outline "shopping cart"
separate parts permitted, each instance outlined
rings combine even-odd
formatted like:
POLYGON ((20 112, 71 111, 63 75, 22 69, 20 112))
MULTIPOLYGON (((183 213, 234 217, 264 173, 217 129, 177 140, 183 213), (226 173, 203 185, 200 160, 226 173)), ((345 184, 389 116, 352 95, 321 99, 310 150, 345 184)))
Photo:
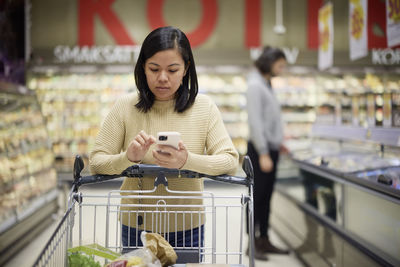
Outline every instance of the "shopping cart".
MULTIPOLYGON (((186 231, 186 235, 191 235, 192 245, 176 243, 173 247, 179 257, 176 266, 186 263, 230 264, 232 266, 243 266, 244 250, 244 219, 247 214, 249 235, 248 244, 249 267, 254 267, 253 189, 253 169, 250 159, 245 155, 242 167, 246 177, 231 176, 227 175, 213 176, 186 170, 170 169, 157 166, 140 164, 131 166, 119 175, 104 175, 80 176, 85 164, 79 155, 74 161, 74 180, 69 194, 67 211, 33 266, 68 266, 68 248, 94 243, 99 244, 113 251, 120 253, 130 249, 137 248, 137 245, 130 247, 123 246, 121 239, 122 231, 121 215, 135 215, 137 226, 138 218, 151 220, 151 228, 144 231, 160 233, 168 242, 172 234, 166 230, 171 228, 171 218, 175 218, 175 225, 178 220, 183 220, 183 225, 187 224, 189 219, 191 225, 200 225, 200 220, 205 218, 204 233, 198 230, 199 240, 205 240, 197 245, 193 245, 193 231, 186 231), (240 195, 230 196, 218 196, 211 192, 201 191, 175 191, 168 188, 168 177, 195 178, 207 178, 217 181, 249 187, 246 191, 240 195), (122 177, 129 177, 129 179, 146 177, 155 177, 153 190, 141 191, 126 191, 114 190, 96 195, 83 193, 78 190, 81 185, 101 182, 122 177), (202 200, 195 205, 177 205, 169 204, 173 198, 186 198, 202 200), (170 194, 166 196, 156 196, 150 195, 161 183, 170 194), (130 204, 120 203, 125 198, 142 200, 138 204, 134 201, 130 204), (153 197, 154 201, 143 201, 153 197), (233 230, 232 223, 237 226, 233 230)), ((141 235, 135 233, 136 244, 141 235)), ((148 225, 145 220, 142 225, 148 225)))

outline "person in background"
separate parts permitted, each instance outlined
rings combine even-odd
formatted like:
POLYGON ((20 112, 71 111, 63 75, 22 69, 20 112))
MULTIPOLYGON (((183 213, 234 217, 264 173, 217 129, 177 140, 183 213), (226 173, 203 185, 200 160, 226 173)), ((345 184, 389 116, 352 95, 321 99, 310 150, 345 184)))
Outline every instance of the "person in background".
MULTIPOLYGON (((143 41, 134 72, 138 94, 128 94, 117 101, 105 119, 96 139, 89 158, 91 172, 98 174, 119 174, 133 164, 156 164, 163 167, 189 170, 210 175, 234 174, 238 166, 238 154, 223 123, 221 115, 215 103, 207 96, 198 94, 198 83, 194 59, 189 41, 182 31, 173 27, 164 27, 153 30, 143 41), (157 132, 173 131, 180 132, 181 138, 178 149, 169 146, 155 145, 157 132)), ((204 237, 204 217, 196 213, 178 214, 177 219, 171 211, 167 226, 161 226, 160 229, 168 228, 165 233, 171 245, 181 247, 202 246, 204 237), (175 228, 179 232, 175 236, 175 228)), ((122 242, 125 249, 142 245, 140 239, 136 242, 136 232, 139 237, 142 230, 150 231, 155 223, 150 213, 145 213, 145 208, 125 207, 122 213, 122 242)), ((202 179, 177 178, 168 178, 168 189, 180 191, 202 191, 204 187, 202 179)), ((154 177, 145 177, 137 179, 125 178, 120 190, 150 190, 154 188, 154 177)), ((165 199, 167 205, 201 205, 201 199, 181 198, 165 199)), ((156 204, 156 199, 136 198, 122 198, 121 204, 156 204)), ((158 196, 171 195, 163 186, 158 186, 155 192, 147 194, 158 196)))
POLYGON ((283 138, 283 127, 281 119, 281 110, 280 105, 271 85, 271 78, 280 75, 284 70, 286 66, 286 58, 283 52, 279 48, 265 47, 259 57, 255 62, 255 68, 248 75, 247 105, 249 129, 248 154, 253 164, 254 170, 254 214, 255 234, 259 228, 259 235, 255 237, 255 257, 262 260, 267 260, 266 253, 288 254, 288 251, 276 247, 271 243, 268 235, 270 208, 270 203, 275 181, 280 150, 285 148, 282 146, 283 138))

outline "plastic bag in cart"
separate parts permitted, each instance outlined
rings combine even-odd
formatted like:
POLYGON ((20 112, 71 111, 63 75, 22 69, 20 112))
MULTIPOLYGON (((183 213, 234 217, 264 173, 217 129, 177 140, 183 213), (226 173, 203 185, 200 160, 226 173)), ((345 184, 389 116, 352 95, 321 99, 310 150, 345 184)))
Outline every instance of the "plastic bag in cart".
POLYGON ((143 231, 141 234, 141 239, 145 247, 151 251, 160 261, 163 267, 164 266, 170 266, 176 263, 177 258, 177 254, 176 253, 172 247, 160 234, 156 233, 147 233, 143 231))
POLYGON ((123 255, 108 265, 106 267, 129 267, 133 266, 138 267, 154 267, 169 266, 175 264, 177 259, 177 256, 174 250, 171 246, 160 234, 154 233, 146 233, 144 230, 141 234, 141 239, 144 246, 143 248, 137 249, 123 255))
POLYGON ((107 265, 107 267, 160 267, 162 266, 160 262, 149 249, 145 248, 141 248, 129 252, 123 255, 107 265))

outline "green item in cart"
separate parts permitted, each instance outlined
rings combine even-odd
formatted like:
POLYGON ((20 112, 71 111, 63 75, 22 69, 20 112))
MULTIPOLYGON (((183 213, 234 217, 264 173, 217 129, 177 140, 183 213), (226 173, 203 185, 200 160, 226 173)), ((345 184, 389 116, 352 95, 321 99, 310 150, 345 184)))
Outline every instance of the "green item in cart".
POLYGON ((91 256, 96 256, 111 260, 115 260, 117 258, 121 256, 121 254, 115 252, 109 249, 104 247, 97 244, 92 244, 88 245, 79 246, 72 248, 68 249, 68 252, 73 253, 79 252, 84 253, 91 256))
POLYGON ((101 267, 100 263, 95 261, 94 259, 89 256, 87 256, 78 252, 76 253, 69 253, 68 258, 68 266, 71 267, 101 267))

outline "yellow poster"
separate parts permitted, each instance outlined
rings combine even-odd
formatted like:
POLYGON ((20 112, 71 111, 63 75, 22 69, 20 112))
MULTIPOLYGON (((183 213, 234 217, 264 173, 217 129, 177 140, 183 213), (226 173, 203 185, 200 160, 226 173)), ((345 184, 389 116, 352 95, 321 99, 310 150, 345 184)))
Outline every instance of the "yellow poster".
POLYGON ((387 25, 387 39, 388 47, 392 47, 400 44, 400 0, 386 0, 387 25))
POLYGON ((367 0, 349 0, 349 29, 350 51, 350 59, 355 60, 364 57, 368 55, 368 50, 367 27, 367 17, 368 11, 367 0))
POLYGON ((329 68, 333 65, 333 40, 334 36, 333 31, 334 30, 333 25, 333 7, 332 3, 329 3, 320 8, 318 16, 319 41, 318 65, 319 69, 322 70, 329 68))

